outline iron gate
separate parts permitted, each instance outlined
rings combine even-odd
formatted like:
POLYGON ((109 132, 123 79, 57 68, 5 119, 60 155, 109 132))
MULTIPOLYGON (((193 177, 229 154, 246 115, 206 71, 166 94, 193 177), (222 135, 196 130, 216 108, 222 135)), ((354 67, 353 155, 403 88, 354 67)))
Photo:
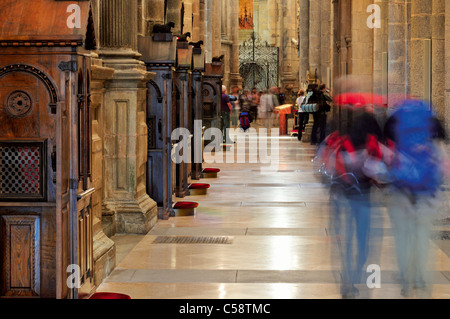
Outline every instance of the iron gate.
POLYGON ((266 42, 263 42, 259 36, 254 31, 249 39, 245 40, 239 47, 239 68, 240 74, 243 80, 243 88, 251 90, 252 88, 256 88, 260 91, 279 85, 279 77, 278 73, 279 65, 279 48, 271 46, 266 42))

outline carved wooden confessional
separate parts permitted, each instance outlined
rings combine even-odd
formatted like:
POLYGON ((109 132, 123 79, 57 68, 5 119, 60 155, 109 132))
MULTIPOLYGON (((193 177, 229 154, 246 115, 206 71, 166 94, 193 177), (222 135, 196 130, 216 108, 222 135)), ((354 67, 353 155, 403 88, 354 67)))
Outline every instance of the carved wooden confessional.
POLYGON ((90 68, 90 50, 95 49, 95 35, 89 1, 77 1, 65 2, 49 0, 6 0, 1 3, 7 12, 2 12, 7 19, 0 19, 0 135, 0 297, 17 297, 74 298, 90 292, 93 287, 93 266, 91 196, 93 192, 91 178, 90 68), (67 21, 71 13, 66 9, 70 3, 80 7, 81 28, 71 28, 67 21), (67 280, 74 274, 73 281, 67 280), (12 13, 21 12, 20 16, 12 13))

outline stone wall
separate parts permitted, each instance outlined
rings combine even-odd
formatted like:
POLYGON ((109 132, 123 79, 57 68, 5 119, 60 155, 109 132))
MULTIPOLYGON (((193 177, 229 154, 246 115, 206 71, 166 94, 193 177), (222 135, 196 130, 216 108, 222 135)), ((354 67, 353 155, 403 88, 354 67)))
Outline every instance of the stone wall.
MULTIPOLYGON (((450 121, 450 77, 448 72, 450 61, 449 33, 450 29, 449 17, 450 5, 446 0, 402 0, 398 1, 388 0, 346 0, 332 1, 329 14, 327 10, 328 6, 320 1, 300 0, 300 59, 299 74, 301 82, 305 81, 305 72, 309 71, 313 79, 316 69, 320 81, 326 82, 328 66, 332 72, 333 81, 345 75, 357 76, 359 83, 364 84, 363 90, 389 96, 388 103, 390 108, 401 99, 409 96, 425 99, 429 98, 438 117, 445 125, 448 132, 450 121), (371 29, 366 22, 371 13, 367 8, 374 3, 381 9, 379 25, 371 29), (430 65, 425 64, 426 48, 430 48, 430 65)), ((336 94, 340 87, 335 86, 336 94)))

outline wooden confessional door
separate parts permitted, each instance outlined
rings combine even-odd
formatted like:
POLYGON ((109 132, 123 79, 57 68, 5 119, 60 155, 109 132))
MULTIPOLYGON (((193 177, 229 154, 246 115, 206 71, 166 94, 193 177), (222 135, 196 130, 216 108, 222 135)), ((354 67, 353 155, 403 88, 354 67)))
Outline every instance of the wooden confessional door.
POLYGON ((85 58, 83 57, 78 75, 78 85, 77 100, 78 104, 77 113, 77 151, 78 155, 77 162, 77 180, 76 191, 77 200, 76 219, 72 220, 72 226, 75 231, 76 228, 76 236, 71 240, 76 240, 74 252, 77 256, 80 273, 80 286, 75 297, 82 298, 91 293, 94 286, 93 240, 93 225, 92 202, 92 195, 94 191, 91 178, 91 138, 92 140, 91 125, 90 90, 90 80, 85 58))
POLYGON ((0 241, 0 297, 38 297, 51 298, 56 295, 56 263, 54 258, 57 250, 54 235, 57 231, 56 214, 56 164, 54 156, 58 145, 56 129, 57 121, 49 106, 57 102, 49 92, 57 92, 47 72, 26 64, 13 64, 0 68, 0 241))

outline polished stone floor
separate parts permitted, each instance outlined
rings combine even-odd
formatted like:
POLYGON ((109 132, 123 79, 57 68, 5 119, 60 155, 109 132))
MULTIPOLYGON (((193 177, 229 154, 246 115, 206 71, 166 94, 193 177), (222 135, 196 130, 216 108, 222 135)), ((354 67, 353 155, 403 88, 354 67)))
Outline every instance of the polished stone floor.
MULTIPOLYGON (((207 196, 189 196, 178 201, 197 201, 200 205, 194 217, 173 217, 166 221, 161 221, 146 235, 117 235, 113 237, 117 247, 117 267, 97 290, 124 293, 135 299, 300 299, 315 298, 340 299, 340 262, 338 258, 336 243, 329 239, 329 219, 328 190, 321 183, 314 171, 311 161, 315 153, 315 147, 301 143, 295 138, 285 137, 266 140, 273 146, 272 151, 280 151, 276 170, 260 170, 270 164, 247 163, 205 163, 204 167, 216 167, 222 169, 217 179, 204 179, 200 182, 212 184, 207 196), (216 243, 160 243, 166 236, 218 240, 216 243)), ((368 264, 378 264, 381 269, 381 288, 369 289, 365 284, 360 286, 360 298, 389 299, 402 298, 397 280, 397 268, 392 231, 383 201, 383 191, 376 191, 373 195, 372 231, 371 251, 368 264)), ((438 240, 431 241, 430 258, 434 280, 432 298, 450 298, 450 247, 448 241, 438 240)), ((246 154, 261 154, 260 149, 254 145, 246 149, 246 154)), ((443 216, 448 212, 448 198, 443 201, 443 216)), ((228 148, 224 156, 235 153, 237 160, 237 146, 233 149, 228 148)), ((448 225, 438 224, 435 230, 450 230, 448 225)), ((217 157, 218 153, 205 156, 208 162, 217 157)), ((412 298, 422 298, 417 294, 412 298)))

